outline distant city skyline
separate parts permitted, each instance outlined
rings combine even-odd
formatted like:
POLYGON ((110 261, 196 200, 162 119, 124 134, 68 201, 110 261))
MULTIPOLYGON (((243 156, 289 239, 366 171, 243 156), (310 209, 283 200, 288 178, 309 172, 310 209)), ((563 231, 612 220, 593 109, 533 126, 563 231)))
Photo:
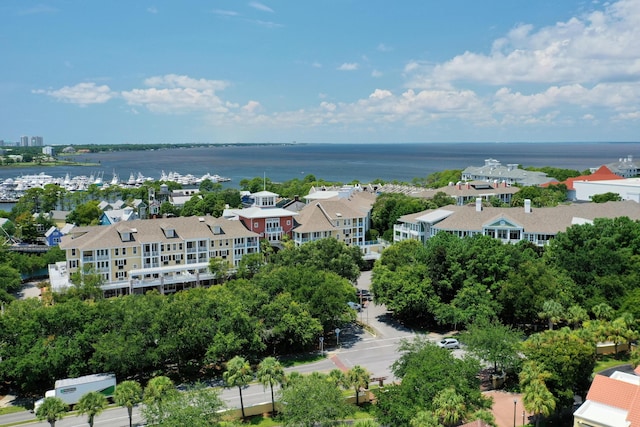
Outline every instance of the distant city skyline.
POLYGON ((48 144, 197 143, 298 143, 481 142, 517 142, 640 141, 640 0, 594 1, 577 0, 493 1, 460 0, 445 2, 414 0, 391 2, 378 0, 272 1, 190 0, 182 3, 165 0, 137 2, 87 2, 79 0, 22 1, 0 2, 0 13, 4 18, 0 33, 4 66, 0 70, 0 140, 13 141, 25 134, 46 135, 48 144))

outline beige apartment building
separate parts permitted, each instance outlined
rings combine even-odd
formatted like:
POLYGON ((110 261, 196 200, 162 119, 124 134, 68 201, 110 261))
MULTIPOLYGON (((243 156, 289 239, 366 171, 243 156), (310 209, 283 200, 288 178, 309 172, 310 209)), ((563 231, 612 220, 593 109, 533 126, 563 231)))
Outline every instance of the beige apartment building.
POLYGON ((99 274, 103 281, 102 288, 107 296, 140 293, 155 289, 164 294, 196 286, 205 286, 214 283, 216 279, 209 269, 209 261, 215 258, 226 260, 231 268, 236 267, 245 254, 259 252, 259 238, 257 233, 247 230, 241 222, 208 216, 200 217, 196 216, 127 221, 107 226, 77 227, 61 239, 60 248, 66 252, 66 261, 50 267, 50 279, 55 291, 71 285, 70 277, 73 273, 87 269, 99 274))

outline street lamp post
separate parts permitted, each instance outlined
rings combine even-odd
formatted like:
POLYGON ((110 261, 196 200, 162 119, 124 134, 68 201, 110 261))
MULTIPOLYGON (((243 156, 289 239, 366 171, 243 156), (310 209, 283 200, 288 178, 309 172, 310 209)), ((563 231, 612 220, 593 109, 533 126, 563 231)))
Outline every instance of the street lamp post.
POLYGON ((323 345, 324 337, 320 336, 319 339, 321 353, 321 357, 323 354, 323 345))
POLYGON ((513 427, 516 427, 516 413, 517 399, 515 399, 513 400, 514 406, 514 410, 513 427))
POLYGON ((339 328, 337 328, 335 329, 336 337, 336 347, 339 347, 339 335, 341 331, 339 328))

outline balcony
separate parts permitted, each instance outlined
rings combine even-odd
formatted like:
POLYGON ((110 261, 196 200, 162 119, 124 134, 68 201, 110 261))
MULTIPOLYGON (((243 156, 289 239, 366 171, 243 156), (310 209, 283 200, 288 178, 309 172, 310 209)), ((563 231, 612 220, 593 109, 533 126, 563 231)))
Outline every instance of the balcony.
POLYGON ((283 232, 283 228, 281 227, 267 227, 266 230, 267 233, 281 233, 283 232))

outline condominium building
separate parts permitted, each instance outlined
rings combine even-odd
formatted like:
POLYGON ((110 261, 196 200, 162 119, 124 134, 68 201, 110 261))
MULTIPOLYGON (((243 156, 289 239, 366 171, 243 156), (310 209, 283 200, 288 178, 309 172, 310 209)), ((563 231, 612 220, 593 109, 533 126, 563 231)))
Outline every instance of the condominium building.
POLYGON ((549 177, 543 172, 529 171, 523 169, 519 169, 517 164, 509 164, 505 167, 497 159, 486 159, 484 165, 480 167, 474 167, 470 166, 463 170, 461 179, 464 181, 481 181, 505 183, 509 185, 516 184, 527 186, 536 186, 556 180, 549 177))
POLYGON ((196 286, 205 286, 215 283, 216 277, 210 272, 209 261, 214 258, 226 260, 231 268, 236 267, 244 255, 259 252, 259 235, 246 229, 241 222, 206 216, 166 218, 120 222, 108 226, 76 227, 67 235, 62 237, 60 248, 66 252, 66 261, 50 267, 50 279, 55 291, 71 285, 70 276, 74 273, 89 270, 99 274, 103 281, 102 288, 107 296, 140 293, 153 289, 166 293, 196 286))
POLYGON ((321 197, 330 193, 324 190, 312 193, 305 197, 309 202, 304 208, 299 211, 296 220, 296 226, 293 231, 293 240, 296 245, 325 238, 334 238, 343 242, 348 246, 355 246, 361 248, 364 259, 373 259, 378 258, 380 253, 383 248, 381 243, 366 240, 366 234, 370 227, 372 207, 376 197, 373 193, 361 191, 354 188, 348 192, 344 188, 327 198, 321 197))
POLYGON ((225 209, 223 213, 223 217, 231 220, 237 220, 249 230, 256 233, 260 239, 268 240, 271 245, 279 246, 284 235, 292 236, 292 231, 294 227, 294 217, 299 214, 282 208, 277 207, 278 194, 267 191, 261 191, 251 195, 253 200, 253 205, 247 208, 239 209, 225 209))
POLYGON ((525 200, 525 207, 502 208, 486 207, 482 205, 482 199, 478 199, 474 205, 460 206, 452 205, 402 216, 394 227, 394 242, 410 239, 418 240, 424 243, 439 232, 447 232, 462 237, 480 234, 497 238, 506 243, 516 243, 522 240, 527 240, 539 246, 543 246, 559 233, 576 224, 592 223, 595 218, 613 218, 626 216, 633 220, 640 220, 640 204, 632 201, 597 203, 584 203, 532 209, 530 200, 525 200))

